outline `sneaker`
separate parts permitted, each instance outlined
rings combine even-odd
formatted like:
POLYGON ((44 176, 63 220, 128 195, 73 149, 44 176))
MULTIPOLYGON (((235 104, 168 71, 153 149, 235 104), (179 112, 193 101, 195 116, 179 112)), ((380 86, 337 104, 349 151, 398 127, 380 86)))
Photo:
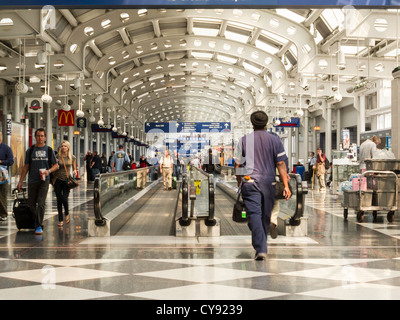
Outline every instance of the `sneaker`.
POLYGON ((8 217, 6 216, 4 217, 0 217, 0 221, 7 221, 8 217))
POLYGON ((278 235, 278 232, 277 225, 273 223, 271 223, 270 226, 270 235, 272 239, 276 239, 278 235))
POLYGON ((255 260, 259 261, 264 260, 267 258, 267 253, 257 253, 255 257, 255 260))
POLYGON ((35 234, 39 234, 39 235, 43 233, 42 227, 38 226, 35 231, 35 234))

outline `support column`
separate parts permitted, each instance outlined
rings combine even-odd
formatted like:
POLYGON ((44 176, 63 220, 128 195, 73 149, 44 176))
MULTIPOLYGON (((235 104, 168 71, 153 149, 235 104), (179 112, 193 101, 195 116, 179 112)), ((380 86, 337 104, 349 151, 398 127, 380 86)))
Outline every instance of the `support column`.
POLYGON ((14 97, 14 108, 13 117, 15 122, 20 122, 21 120, 20 103, 20 96, 18 92, 14 97))
POLYGON ((341 111, 339 107, 336 111, 336 129, 336 150, 339 150, 339 145, 341 141, 341 111))
POLYGON ((305 151, 304 158, 304 164, 306 164, 308 160, 309 154, 309 117, 308 119, 309 114, 308 110, 304 110, 304 132, 303 136, 304 142, 303 141, 304 147, 304 153, 305 151))
POLYGON ((323 150, 326 156, 329 160, 330 161, 332 161, 332 156, 331 158, 332 152, 332 104, 328 103, 327 106, 326 120, 325 129, 325 149, 327 150, 323 150))
POLYGON ((359 98, 360 98, 359 103, 359 116, 358 127, 357 144, 360 145, 360 136, 362 132, 365 132, 365 103, 366 99, 365 98, 365 94, 361 94, 359 98))
POLYGON ((74 142, 74 133, 73 135, 74 128, 73 126, 69 126, 68 129, 68 142, 69 142, 71 146, 71 150, 73 150, 74 142))
POLYGON ((46 141, 48 146, 52 147, 53 151, 54 149, 53 136, 52 118, 51 105, 49 104, 47 104, 46 111, 46 125, 47 137, 47 141, 46 141))
POLYGON ((391 81, 391 131, 392 151, 397 159, 400 159, 400 75, 391 81))
POLYGON ((7 121, 6 120, 8 116, 9 111, 8 106, 8 96, 3 96, 3 112, 2 127, 1 129, 3 133, 3 137, 7 136, 6 135, 6 125, 7 121))
POLYGON ((287 133, 288 141, 288 160, 289 172, 292 172, 293 165, 292 156, 292 137, 292 128, 288 127, 288 135, 287 133))

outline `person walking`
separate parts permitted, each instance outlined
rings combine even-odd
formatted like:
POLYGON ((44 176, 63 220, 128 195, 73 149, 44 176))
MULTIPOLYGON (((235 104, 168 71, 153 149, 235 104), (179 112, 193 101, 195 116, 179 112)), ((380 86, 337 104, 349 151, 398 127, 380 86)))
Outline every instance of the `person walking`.
POLYGON ((35 131, 36 144, 32 146, 26 151, 24 164, 20 178, 16 189, 21 190, 26 175, 29 171, 28 180, 28 205, 35 218, 36 227, 35 234, 43 234, 43 223, 45 211, 45 204, 50 182, 50 174, 59 169, 59 167, 53 150, 45 144, 46 140, 46 132, 44 128, 40 128, 35 131))
POLYGON ((112 172, 116 172, 123 171, 123 165, 125 161, 129 162, 130 164, 130 160, 128 154, 123 150, 123 146, 121 145, 119 145, 119 149, 114 155, 111 161, 111 164, 112 172))
POLYGON ((287 170, 285 162, 287 158, 283 145, 278 136, 272 134, 264 129, 268 121, 268 117, 266 113, 262 111, 257 111, 252 113, 250 118, 254 131, 239 140, 235 156, 235 172, 239 187, 241 190, 243 201, 249 218, 248 225, 252 235, 252 245, 256 252, 255 256, 255 260, 264 260, 267 256, 267 241, 266 236, 269 230, 271 212, 275 201, 275 173, 277 168, 284 187, 283 195, 287 201, 291 195, 287 178, 287 170))
MULTIPOLYGON (((137 172, 137 185, 136 189, 143 189, 146 187, 147 179, 147 175, 149 171, 149 169, 145 169, 147 170, 141 170, 137 172)), ((151 166, 150 165, 145 157, 145 155, 142 155, 139 161, 139 167, 141 168, 145 168, 149 166, 151 166)))
POLYGON ((87 181, 90 182, 94 181, 94 177, 92 177, 92 173, 91 166, 93 155, 91 152, 91 150, 88 150, 84 158, 84 160, 86 163, 87 181))
POLYGON ((96 175, 101 173, 102 163, 101 165, 101 160, 100 156, 99 156, 97 151, 94 151, 93 154, 93 156, 91 164, 91 171, 93 179, 95 179, 96 175))
POLYGON ((64 208, 65 218, 65 222, 67 225, 70 221, 68 199, 70 191, 67 180, 68 176, 76 175, 77 171, 76 161, 76 157, 72 155, 70 143, 67 141, 63 141, 56 157, 59 167, 59 169, 54 172, 54 181, 53 185, 57 200, 58 220, 59 221, 58 226, 61 227, 63 226, 64 222, 62 209, 64 208))
POLYGON ((7 221, 8 217, 7 201, 9 192, 9 180, 11 175, 9 168, 14 164, 14 158, 12 150, 9 146, 3 143, 3 135, 1 131, 0 132, 0 169, 7 171, 8 182, 0 181, 0 221, 7 221))
POLYGON ((315 166, 312 168, 315 170, 316 174, 319 184, 319 189, 322 193, 326 191, 325 172, 326 173, 325 163, 326 157, 321 148, 317 148, 317 160, 315 166))
POLYGON ((165 153, 163 157, 162 156, 159 162, 160 166, 160 173, 162 173, 164 190, 172 190, 172 178, 173 164, 173 160, 172 158, 169 154, 169 150, 167 149, 166 148, 165 153))
POLYGON ((360 146, 359 154, 360 166, 361 173, 363 173, 366 169, 366 167, 365 160, 374 158, 373 157, 373 155, 381 141, 380 137, 376 136, 374 136, 370 139, 368 139, 363 142, 360 146))

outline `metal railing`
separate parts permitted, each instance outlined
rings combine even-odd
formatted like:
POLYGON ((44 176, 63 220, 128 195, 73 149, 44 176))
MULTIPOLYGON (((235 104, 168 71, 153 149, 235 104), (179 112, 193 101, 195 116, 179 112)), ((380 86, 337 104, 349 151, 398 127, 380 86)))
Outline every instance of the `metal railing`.
POLYGON ((151 181, 152 174, 156 169, 158 175, 158 165, 148 167, 111 173, 100 174, 96 175, 94 183, 94 206, 95 224, 98 226, 104 226, 106 223, 105 215, 117 206, 133 196, 138 192, 137 187, 137 174, 144 170, 150 170, 147 174, 147 181, 151 181))

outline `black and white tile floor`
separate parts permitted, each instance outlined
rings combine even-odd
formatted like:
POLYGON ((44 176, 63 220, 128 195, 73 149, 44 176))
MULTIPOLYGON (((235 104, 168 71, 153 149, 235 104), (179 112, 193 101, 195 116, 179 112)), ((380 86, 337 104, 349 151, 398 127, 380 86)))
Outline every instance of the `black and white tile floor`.
POLYGON ((344 222, 340 199, 328 193, 311 192, 307 195, 305 214, 308 218, 308 237, 280 237, 274 240, 268 238, 269 252, 267 261, 253 261, 254 254, 249 236, 223 236, 216 238, 197 238, 189 239, 166 236, 117 236, 109 238, 97 238, 87 237, 87 216, 93 214, 91 193, 83 183, 70 197, 72 215, 71 224, 58 228, 54 194, 49 193, 47 205, 46 225, 42 236, 37 236, 30 232, 17 232, 14 221, 10 214, 8 221, 0 223, 0 300, 82 300, 86 299, 117 300, 254 300, 264 299, 285 300, 303 300, 326 299, 361 300, 400 299, 400 255, 399 251, 400 229, 399 218, 389 224, 384 214, 375 224, 367 215, 365 223, 357 223, 354 213, 350 211, 348 221, 344 222))

